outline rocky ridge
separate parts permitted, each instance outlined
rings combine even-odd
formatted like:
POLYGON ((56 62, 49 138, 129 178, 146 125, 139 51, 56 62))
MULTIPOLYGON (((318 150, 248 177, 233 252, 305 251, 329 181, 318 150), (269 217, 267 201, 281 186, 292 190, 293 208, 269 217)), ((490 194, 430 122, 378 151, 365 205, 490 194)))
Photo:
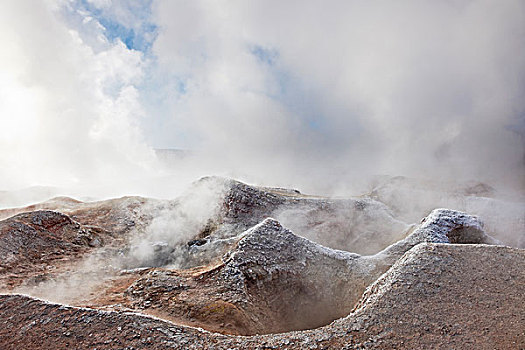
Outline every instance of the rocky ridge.
POLYGON ((71 307, 16 294, 0 294, 0 348, 126 348, 426 348, 460 347, 467 344, 477 348, 524 348, 523 326, 525 318, 519 302, 523 299, 523 250, 489 245, 502 243, 486 234, 480 218, 455 210, 435 209, 417 225, 408 225, 398 220, 387 206, 369 198, 334 199, 304 195, 295 190, 251 186, 232 180, 212 177, 199 180, 188 193, 173 201, 159 201, 133 197, 86 203, 66 198, 59 198, 29 207, 0 211, 0 216, 16 215, 0 221, 1 256, 0 279, 4 293, 24 292, 75 305, 71 307), (70 280, 73 275, 80 279, 74 284, 63 284, 69 289, 77 289, 75 299, 58 296, 57 279, 70 280), (149 255, 136 256, 136 247, 145 247, 149 255))
POLYGON ((351 314, 328 325, 314 330, 248 337, 226 336, 176 324, 141 314, 78 308, 50 303, 22 295, 0 295, 0 321, 5 327, 0 328, 0 345, 6 349, 30 348, 63 349, 71 347, 105 349, 122 348, 147 349, 362 349, 424 348, 447 349, 453 347, 468 347, 480 349, 519 349, 525 347, 525 334, 522 326, 525 319, 525 314, 522 308, 525 260, 525 251, 508 247, 456 245, 424 243, 411 250, 374 284, 367 289, 357 307, 351 314))
MULTIPOLYGON (((163 269, 142 270, 137 273, 138 277, 124 290, 112 292, 126 295, 118 301, 126 307, 155 315, 181 323, 198 326, 210 330, 242 335, 281 332, 319 327, 348 314, 369 284, 373 282, 407 251, 418 244, 426 242, 437 243, 495 243, 493 239, 483 232, 481 222, 475 217, 463 213, 442 209, 434 211, 407 237, 375 255, 367 256, 331 249, 294 234, 274 219, 268 219, 239 235, 232 249, 223 256, 221 262, 204 270, 197 270, 193 273, 184 273, 163 269)), ((104 303, 103 299, 90 301, 90 306, 98 306, 104 303)))

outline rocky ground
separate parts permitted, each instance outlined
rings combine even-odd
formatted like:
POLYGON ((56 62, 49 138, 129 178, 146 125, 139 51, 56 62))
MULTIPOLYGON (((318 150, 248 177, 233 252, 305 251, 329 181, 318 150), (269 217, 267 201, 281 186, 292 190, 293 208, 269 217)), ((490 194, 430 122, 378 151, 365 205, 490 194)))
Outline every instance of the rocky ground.
MULTIPOLYGON (((304 195, 295 190, 250 186, 234 180, 212 177, 199 180, 187 193, 170 202, 133 197, 86 203, 67 198, 58 198, 28 207, 0 211, 0 289, 0 348, 13 349, 38 348, 260 348, 442 348, 525 349, 525 310, 522 305, 525 294, 525 250, 503 246, 510 235, 487 234, 481 218, 457 210, 435 209, 416 224, 402 222, 399 208, 378 201, 385 187, 378 186, 373 197, 334 199, 304 195)), ((484 195, 491 188, 478 186, 465 192, 463 196, 484 195)), ((510 226, 520 228, 520 216, 510 226)))

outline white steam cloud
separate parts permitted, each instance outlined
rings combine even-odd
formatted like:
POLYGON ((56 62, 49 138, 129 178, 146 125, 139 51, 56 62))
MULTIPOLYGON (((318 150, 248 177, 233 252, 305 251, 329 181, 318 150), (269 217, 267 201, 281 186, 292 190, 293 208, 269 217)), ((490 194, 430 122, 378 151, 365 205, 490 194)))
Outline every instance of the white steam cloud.
POLYGON ((153 213, 154 217, 152 221, 143 232, 138 232, 131 241, 131 247, 124 261, 126 267, 171 265, 176 266, 183 265, 185 257, 182 252, 189 241, 198 237, 208 224, 218 217, 224 196, 227 188, 212 181, 203 181, 192 186, 167 208, 153 213))
POLYGON ((190 148, 192 156, 178 164, 158 187, 184 178, 184 182, 212 174, 232 176, 254 183, 299 187, 306 192, 334 193, 373 174, 406 175, 415 177, 480 180, 522 192, 525 187, 524 155, 525 111, 525 2, 519 1, 306 1, 182 1, 50 0, 46 1, 8 1, 0 3, 0 38, 3 45, 0 61, 0 181, 4 190, 34 185, 73 187, 82 184, 101 184, 115 196, 117 187, 125 187, 121 194, 164 195, 145 179, 164 177, 167 169, 159 169, 153 148, 190 148))
POLYGON ((191 135, 192 146, 215 154, 227 167, 254 177, 269 178, 275 182, 307 186, 379 173, 484 180, 523 189, 525 104, 522 97, 525 92, 525 4, 520 1, 403 1, 399 2, 339 1, 256 1, 162 1, 154 6, 161 31, 153 47, 162 71, 180 79, 184 86, 170 101, 174 123, 191 135))
POLYGON ((142 78, 145 62, 142 53, 128 49, 121 41, 111 43, 99 35, 101 30, 93 20, 85 14, 74 12, 69 22, 65 19, 67 11, 74 11, 61 3, 25 1, 8 1, 0 3, 0 39, 3 45, 0 60, 0 116, 1 120, 0 137, 0 181, 4 189, 35 185, 74 186, 86 182, 104 181, 119 176, 121 181, 135 177, 145 174, 155 161, 153 152, 143 139, 139 126, 139 120, 144 114, 138 98, 139 92, 135 85, 142 78), (73 19, 83 22, 77 29, 73 19))

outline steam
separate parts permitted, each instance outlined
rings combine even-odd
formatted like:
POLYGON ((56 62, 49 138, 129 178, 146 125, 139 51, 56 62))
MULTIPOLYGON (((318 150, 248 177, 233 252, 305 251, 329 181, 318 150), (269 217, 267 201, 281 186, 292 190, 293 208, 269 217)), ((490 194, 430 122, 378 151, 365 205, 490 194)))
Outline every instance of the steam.
POLYGON ((14 293, 26 294, 45 299, 50 301, 62 303, 85 303, 91 299, 96 299, 102 285, 113 278, 118 271, 118 263, 116 259, 109 259, 103 256, 101 253, 87 256, 86 258, 70 266, 71 270, 63 273, 54 278, 46 279, 42 281, 36 280, 32 281, 13 290, 14 293))
POLYGON ((206 227, 219 213, 226 188, 225 186, 220 186, 215 182, 204 179, 193 185, 174 202, 170 207, 154 213, 155 217, 143 232, 138 232, 131 242, 131 248, 124 260, 124 268, 137 267, 166 266, 179 267, 185 265, 184 254, 188 242, 198 237, 204 231, 206 227))
POLYGON ((253 183, 302 188, 307 193, 344 194, 360 192, 373 174, 405 175, 415 177, 484 181, 509 192, 524 191, 525 86, 525 9, 522 1, 378 2, 345 1, 296 3, 265 2, 149 1, 48 1, 36 3, 23 1, 1 3, 0 37, 4 45, 0 63, 0 160, 2 188, 11 190, 36 185, 60 187, 60 194, 79 194, 99 197, 132 194, 174 197, 180 191, 159 191, 151 182, 173 183, 190 181, 209 174, 230 176, 253 183), (179 162, 178 166, 166 168, 160 164, 152 148, 179 148, 192 150, 192 156, 179 162))
POLYGON ((179 268, 186 265, 188 241, 196 238, 219 213, 226 188, 217 181, 208 181, 204 179, 199 181, 189 188, 175 200, 167 202, 157 202, 149 203, 140 208, 140 217, 152 216, 152 220, 144 229, 140 228, 128 233, 128 237, 122 237, 128 241, 125 247, 116 248, 111 246, 102 247, 77 262, 73 263, 65 272, 57 274, 52 278, 41 280, 35 279, 17 288, 15 292, 28 294, 57 302, 76 303, 89 303, 96 299, 104 283, 112 280, 127 270, 140 268, 161 267, 179 268))
POLYGON ((367 255, 375 254, 389 245, 404 238, 409 228, 407 224, 394 218, 387 206, 381 203, 369 200, 361 199, 357 200, 346 200, 332 201, 326 200, 316 204, 306 201, 301 206, 279 208, 272 214, 283 226, 288 228, 293 232, 322 245, 332 248, 367 255))
POLYGON ((442 207, 467 212, 473 215, 477 215, 483 219, 485 232, 510 246, 524 247, 525 241, 525 202, 518 197, 508 197, 498 198, 495 189, 480 183, 466 183, 431 181, 424 182, 420 180, 398 177, 390 180, 385 179, 371 191, 371 196, 390 207, 394 212, 394 216, 403 221, 415 223, 436 207, 442 207))
POLYGON ((186 131, 193 146, 213 153, 228 167, 255 178, 279 184, 300 186, 304 191, 317 192, 330 189, 319 184, 348 182, 374 174, 406 175, 417 177, 482 180, 523 190, 524 166, 523 112, 525 107, 521 97, 525 91, 521 82, 525 72, 525 33, 523 3, 511 0, 496 4, 484 1, 462 2, 405 2, 401 3, 337 2, 280 3, 264 2, 211 3, 196 0, 190 4, 164 1, 156 5, 157 21, 163 29, 153 46, 161 69, 180 78, 184 83, 184 88, 169 106, 177 127, 186 131))
POLYGON ((93 38, 96 25, 86 17, 84 25, 78 27, 66 21, 66 16, 73 21, 80 14, 69 11, 65 3, 51 1, 43 2, 22 1, 18 2, 3 2, 0 6, 0 39, 4 42, 0 59, 0 116, 1 120, 0 137, 0 180, 3 189, 14 189, 34 185, 66 187, 76 187, 86 184, 117 184, 148 175, 155 162, 153 150, 145 143, 138 123, 144 112, 139 101, 140 92, 135 86, 144 75, 145 59, 140 52, 130 50, 121 42, 109 42, 102 37, 93 38))

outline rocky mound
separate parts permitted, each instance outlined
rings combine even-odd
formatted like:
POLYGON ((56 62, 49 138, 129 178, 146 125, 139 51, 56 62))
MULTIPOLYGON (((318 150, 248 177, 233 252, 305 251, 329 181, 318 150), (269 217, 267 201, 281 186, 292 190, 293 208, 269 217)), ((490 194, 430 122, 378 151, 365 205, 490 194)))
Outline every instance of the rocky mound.
POLYGON ((290 229, 305 237, 328 247, 364 254, 375 253, 399 239, 408 228, 406 224, 395 219, 389 209, 383 204, 369 198, 354 198, 336 199, 304 195, 296 190, 286 190, 278 188, 258 187, 250 186, 237 181, 214 177, 201 179, 196 185, 202 186, 201 182, 214 182, 225 188, 223 203, 218 216, 215 220, 215 225, 220 224, 216 232, 209 230, 213 237, 231 237, 255 225, 268 217, 273 217, 290 229))
POLYGON ((2 263, 0 269, 0 278, 1 288, 11 288, 20 284, 31 277, 34 283, 46 278, 46 274, 54 274, 60 266, 79 259, 92 248, 102 246, 107 236, 103 231, 83 226, 66 215, 52 211, 35 211, 20 214, 0 222, 0 259, 2 263))
MULTIPOLYGON (((432 212, 409 236, 375 255, 365 256, 331 249, 296 235, 273 219, 268 219, 239 235, 233 249, 224 255, 220 264, 203 269, 185 272, 162 269, 141 270, 136 280, 130 284, 129 273, 124 278, 129 284, 119 282, 121 290, 113 289, 110 297, 126 307, 159 316, 179 323, 197 326, 219 332, 244 335, 281 332, 319 327, 348 314, 369 284, 373 282, 410 248, 422 242, 494 243, 493 239, 485 234, 478 219, 463 213, 442 209, 432 212), (115 297, 119 293, 125 297, 115 297)), ((89 302, 94 306, 101 306, 106 302, 108 295, 89 302)))
MULTIPOLYGON (((233 180, 206 178, 197 182, 190 191, 174 201, 159 201, 133 197, 86 203, 67 198, 59 198, 30 207, 0 211, 0 215, 11 217, 0 221, 0 282, 4 291, 21 292, 82 307, 69 307, 19 295, 0 295, 0 348, 199 348, 442 348, 471 346, 477 348, 524 348, 523 320, 524 254, 522 250, 486 245, 501 243, 485 233, 482 222, 475 216, 449 209, 435 209, 417 225, 410 226, 395 219, 388 206, 368 198, 333 199, 303 195, 295 190, 250 186, 233 180)), ((491 189, 477 186, 472 191, 472 198, 491 189)))
POLYGON ((410 226, 405 223, 395 219, 389 209, 383 204, 368 198, 335 199, 303 195, 296 190, 252 186, 233 180, 216 177, 209 177, 198 180, 187 193, 173 202, 171 208, 164 212, 162 221, 172 223, 170 228, 163 225, 164 234, 151 236, 145 235, 140 243, 147 242, 151 245, 156 245, 154 254, 155 258, 149 257, 143 262, 130 260, 127 267, 165 266, 170 265, 180 268, 189 268, 209 264, 218 259, 231 248, 238 235, 269 217, 273 217, 299 235, 331 248, 345 250, 362 254, 373 254, 404 237, 410 226))
POLYGON ((412 349, 429 348, 442 349, 459 348, 494 349, 519 349, 525 347, 525 336, 523 329, 525 311, 522 307, 525 263, 525 251, 504 247, 480 245, 421 244, 411 250, 374 284, 367 291, 352 314, 329 325, 315 330, 249 337, 223 336, 137 314, 68 307, 18 295, 0 295, 0 347, 5 349, 36 348, 50 349, 83 348, 111 349, 116 348, 155 349, 194 348, 233 349, 309 349, 346 348, 377 349, 408 348, 412 349))
POLYGON ((171 266, 181 268, 188 268, 209 264, 218 259, 231 248, 238 235, 268 217, 273 217, 296 233, 313 241, 328 247, 364 254, 374 254, 404 237, 410 226, 396 219, 385 205, 369 198, 334 199, 304 195, 295 190, 251 186, 234 180, 208 176, 198 181, 181 197, 172 201, 161 201, 135 197, 130 197, 86 203, 65 197, 58 197, 48 201, 22 208, 0 210, 0 217, 8 217, 23 212, 38 210, 58 210, 80 223, 93 229, 111 233, 114 242, 126 251, 122 263, 126 268, 171 266))
POLYGON ((488 349, 520 349, 525 347, 525 311, 523 307, 525 278, 525 251, 506 247, 475 245, 464 245, 422 244, 411 250, 384 275, 368 288, 354 313, 346 319, 337 321, 334 328, 347 328, 348 321, 352 320, 352 334, 365 347, 388 349, 397 348, 465 348, 488 349))
POLYGON ((94 287, 93 281, 103 282, 101 275, 106 276, 118 271, 121 258, 129 249, 129 242, 135 233, 142 230, 151 223, 154 213, 169 206, 172 202, 154 200, 137 197, 129 197, 86 203, 66 197, 58 197, 42 203, 26 207, 0 210, 0 217, 8 217, 0 222, 0 290, 15 290, 55 300, 70 300, 66 295, 76 298, 89 291, 87 286, 94 287))
MULTIPOLYGON (((0 289, 5 288, 10 289, 22 285, 34 286, 43 281, 55 279, 60 275, 74 273, 80 266, 74 264, 89 256, 90 260, 105 259, 107 265, 118 265, 120 258, 129 248, 129 241, 136 233, 144 230, 153 220, 155 213, 170 206, 172 202, 135 197, 125 197, 95 202, 83 202, 67 197, 57 197, 47 201, 25 207, 0 210, 0 217, 4 218, 0 223, 0 257, 5 259, 0 269, 0 289), (94 253, 101 255, 95 258, 94 253)), ((77 271, 82 274, 87 271, 77 271)))
POLYGON ((84 202, 68 197, 56 197, 47 201, 20 208, 13 208, 0 210, 0 219, 4 219, 20 213, 42 210, 47 210, 58 211, 69 216, 74 220, 84 225, 93 226, 112 233, 117 236, 121 236, 135 229, 142 229, 150 223, 153 217, 153 213, 169 205, 170 201, 162 201, 139 197, 125 197, 93 202, 84 202))

